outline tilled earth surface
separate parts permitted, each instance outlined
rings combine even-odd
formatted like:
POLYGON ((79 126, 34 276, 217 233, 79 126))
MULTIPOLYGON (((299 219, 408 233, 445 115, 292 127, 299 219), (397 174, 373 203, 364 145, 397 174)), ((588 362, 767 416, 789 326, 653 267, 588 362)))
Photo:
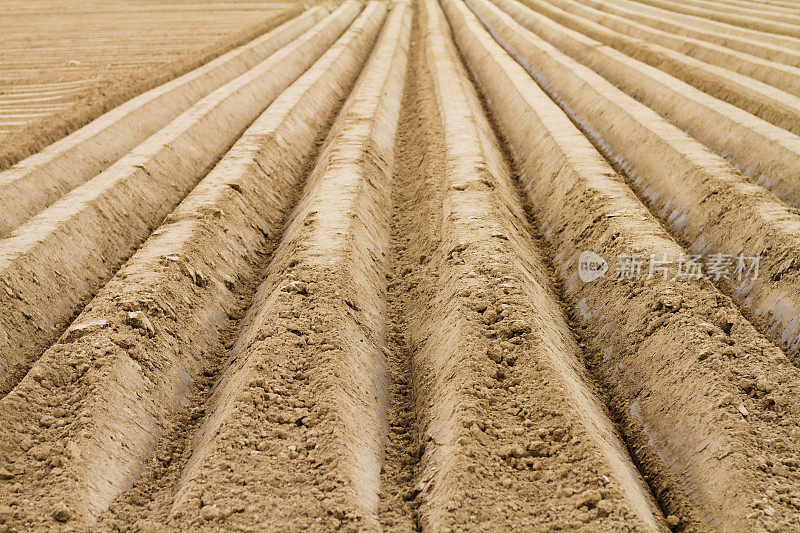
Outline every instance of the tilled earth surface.
POLYGON ((193 69, 215 57, 260 35, 299 13, 302 8, 292 2, 182 2, 138 0, 94 0, 83 2, 64 0, 8 0, 3 2, 0 23, 0 169, 5 169, 136 95, 193 69))
MULTIPOLYGON (((800 183, 800 6, 789 1, 649 0, 428 0, 349 2, 306 9, 274 4, 286 21, 226 54, 128 101, 0 174, 0 530, 467 531, 788 531, 800 529, 800 183)), ((189 3, 182 10, 224 10, 224 4, 189 3)), ((230 14, 262 9, 245 2, 232 4, 230 14)))

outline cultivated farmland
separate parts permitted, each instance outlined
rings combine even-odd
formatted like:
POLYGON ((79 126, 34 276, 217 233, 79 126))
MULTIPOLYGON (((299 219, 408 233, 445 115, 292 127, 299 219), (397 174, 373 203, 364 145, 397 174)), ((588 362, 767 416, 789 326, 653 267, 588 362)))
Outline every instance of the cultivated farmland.
POLYGON ((787 0, 407 0, 304 4, 244 2, 78 2, 61 11, 51 4, 6 3, 18 23, 4 21, 0 44, 0 120, 30 121, 6 135, 0 178, 0 530, 129 531, 506 531, 790 531, 800 529, 800 4, 787 0))
POLYGON ((99 0, 82 2, 59 0, 37 0, 33 2, 9 0, 3 2, 0 20, 0 168, 5 168, 143 91, 154 87, 262 34, 298 12, 293 3, 214 3, 146 2, 140 0, 129 2, 99 0))

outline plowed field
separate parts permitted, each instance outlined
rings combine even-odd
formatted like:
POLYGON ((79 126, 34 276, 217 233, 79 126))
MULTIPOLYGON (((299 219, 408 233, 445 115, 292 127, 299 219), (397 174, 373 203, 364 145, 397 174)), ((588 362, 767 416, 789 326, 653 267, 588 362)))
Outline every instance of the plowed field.
POLYGON ((800 4, 787 0, 480 0, 348 1, 311 7, 254 3, 101 3, 73 4, 71 13, 40 12, 19 1, 8 6, 56 25, 85 9, 87 30, 35 42, 39 55, 24 54, 11 32, 0 37, 4 65, 24 56, 33 69, 25 80, 45 110, 89 91, 85 78, 53 81, 67 51, 89 48, 98 65, 119 61, 118 77, 166 61, 163 51, 126 47, 123 36, 157 43, 170 53, 219 33, 230 46, 250 31, 245 43, 118 101, 100 98, 110 110, 84 125, 39 140, 35 153, 0 172, 0 531, 56 530, 73 531, 800 531, 800 4), (126 21, 133 11, 160 21, 141 32, 126 21), (209 17, 203 33, 180 30, 191 16, 209 17), (93 43, 111 36, 120 46, 96 50, 93 43))
POLYGON ((103 0, 76 2, 65 0, 5 0, 0 9, 0 169, 4 169, 87 123, 134 96, 193 69, 273 28, 299 12, 294 3, 200 2, 195 3, 103 0))

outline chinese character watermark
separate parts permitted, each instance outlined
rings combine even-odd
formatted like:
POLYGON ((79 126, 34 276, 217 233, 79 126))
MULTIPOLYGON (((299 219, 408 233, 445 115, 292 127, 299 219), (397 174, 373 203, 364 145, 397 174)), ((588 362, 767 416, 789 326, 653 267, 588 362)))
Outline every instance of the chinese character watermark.
MULTIPOLYGON (((714 281, 729 280, 745 281, 757 279, 760 269, 761 254, 750 256, 741 253, 737 255, 721 253, 712 253, 707 255, 682 253, 672 256, 665 253, 647 255, 622 253, 617 258, 614 272, 610 277, 617 280, 630 281, 658 278, 665 280, 673 277, 680 280, 699 280, 706 279, 714 281)), ((585 251, 580 254, 578 262, 578 272, 580 279, 586 283, 596 280, 605 276, 609 269, 609 264, 603 257, 593 251, 585 251)))

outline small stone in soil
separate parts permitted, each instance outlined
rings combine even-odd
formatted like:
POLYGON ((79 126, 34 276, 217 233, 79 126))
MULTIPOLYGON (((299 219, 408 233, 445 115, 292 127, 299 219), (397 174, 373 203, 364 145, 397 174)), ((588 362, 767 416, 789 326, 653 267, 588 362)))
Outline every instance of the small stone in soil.
POLYGON ((57 504, 51 515, 53 519, 59 522, 67 522, 72 517, 72 513, 63 502, 59 502, 61 503, 57 504))

